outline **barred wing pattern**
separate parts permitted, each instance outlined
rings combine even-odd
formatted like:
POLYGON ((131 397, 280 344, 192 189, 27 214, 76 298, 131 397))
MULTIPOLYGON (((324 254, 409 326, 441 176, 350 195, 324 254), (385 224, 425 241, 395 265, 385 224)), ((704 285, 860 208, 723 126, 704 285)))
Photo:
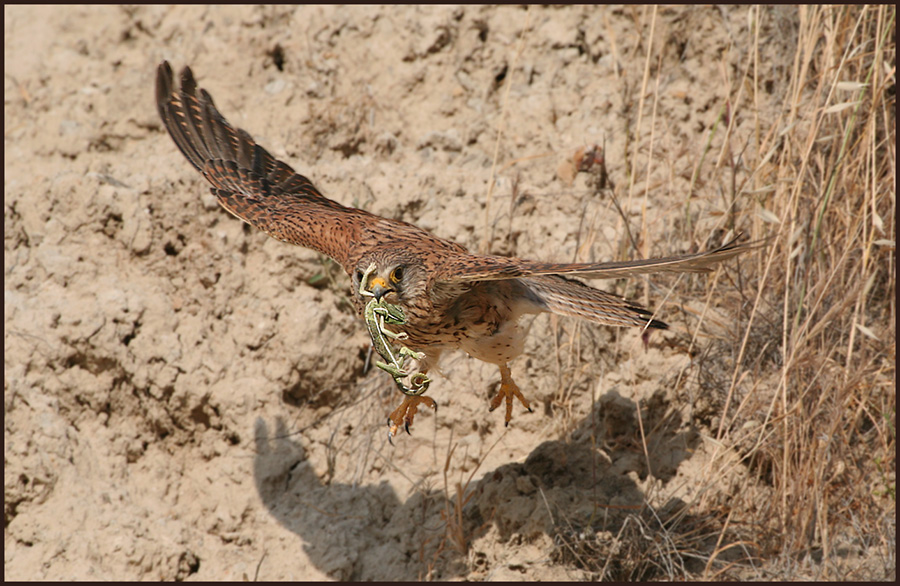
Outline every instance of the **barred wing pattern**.
POLYGON ((344 206, 323 196, 309 180, 256 144, 248 133, 229 124, 217 110, 210 95, 203 89, 198 89, 190 68, 185 67, 181 75, 180 91, 174 89, 172 68, 164 61, 158 68, 156 92, 158 110, 166 128, 178 147, 188 160, 212 184, 211 191, 223 207, 235 216, 281 241, 312 248, 334 259, 344 267, 351 261, 347 242, 362 240, 365 228, 380 219, 364 211, 344 206))
POLYGON ((666 272, 693 272, 698 273, 712 271, 711 266, 747 251, 752 244, 737 245, 738 236, 714 250, 694 254, 641 260, 594 263, 549 263, 486 255, 466 255, 448 260, 439 267, 437 279, 450 282, 465 282, 510 279, 543 275, 563 275, 594 279, 604 279, 628 277, 643 274, 666 272))

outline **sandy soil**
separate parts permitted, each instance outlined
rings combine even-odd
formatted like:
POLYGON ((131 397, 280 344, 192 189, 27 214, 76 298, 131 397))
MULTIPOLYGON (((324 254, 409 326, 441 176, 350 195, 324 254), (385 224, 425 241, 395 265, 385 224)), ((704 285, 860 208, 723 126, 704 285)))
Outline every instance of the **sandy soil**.
MULTIPOLYGON (((440 410, 418 416, 412 434, 388 443, 384 418, 399 400, 386 374, 365 368, 369 339, 347 301, 349 279, 316 253, 276 242, 223 212, 162 128, 154 104, 155 69, 164 58, 177 70, 187 63, 227 117, 341 203, 411 222, 477 250, 484 240, 495 253, 558 261, 621 258, 630 251, 626 228, 610 197, 597 195, 568 166, 577 148, 604 143, 606 163, 631 229, 645 235, 643 255, 677 254, 708 244, 682 241, 685 195, 730 84, 743 73, 750 39, 746 8, 661 9, 652 30, 649 8, 457 8, 5 7, 5 263, 5 578, 10 579, 375 579, 585 579, 597 574, 562 546, 588 531, 610 548, 583 552, 621 564, 612 545, 628 514, 677 510, 703 490, 727 490, 734 479, 707 470, 717 397, 699 395, 689 345, 709 286, 715 299, 694 356, 713 339, 727 340, 735 301, 728 279, 691 278, 694 295, 672 287, 676 278, 597 284, 658 308, 673 328, 643 344, 637 331, 596 327, 546 315, 534 318, 525 354, 512 365, 515 377, 538 408, 531 415, 518 408, 509 429, 486 406, 500 379, 496 369, 459 353, 446 356, 431 392, 440 410), (488 197, 498 125, 506 127, 496 157, 496 184, 488 197), (654 61, 640 112, 647 46, 654 61), (634 197, 628 197, 634 156, 634 197)), ((777 108, 790 54, 789 10, 766 14, 763 111, 777 108)), ((723 184, 699 182, 690 212, 696 234, 714 235, 724 224, 723 184)))

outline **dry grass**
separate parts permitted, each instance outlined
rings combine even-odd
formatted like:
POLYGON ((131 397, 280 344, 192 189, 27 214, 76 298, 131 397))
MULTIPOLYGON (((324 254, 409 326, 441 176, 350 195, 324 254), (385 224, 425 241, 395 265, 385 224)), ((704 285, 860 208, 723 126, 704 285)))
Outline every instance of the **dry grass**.
MULTIPOLYGON (((840 579, 888 578, 895 574, 895 184, 895 7, 801 7, 796 23, 797 43, 783 105, 774 119, 761 117, 758 76, 760 46, 748 57, 745 78, 735 81, 716 132, 720 150, 706 153, 707 167, 716 161, 705 182, 730 183, 730 224, 771 239, 763 253, 742 263, 735 283, 743 296, 733 315, 741 319, 732 326, 739 345, 719 342, 721 361, 734 365, 730 372, 715 363, 705 365, 720 373, 718 380, 705 380, 706 389, 725 389, 714 430, 718 453, 709 473, 709 486, 734 469, 733 452, 752 473, 729 494, 709 490, 694 504, 701 510, 720 510, 722 523, 717 548, 736 538, 757 544, 764 565, 749 577, 840 579), (736 117, 756 117, 752 136, 733 133, 736 117)), ((703 577, 714 578, 716 570, 711 558, 703 577)), ((757 30, 765 16, 755 11, 757 30)), ((703 241, 699 234, 686 234, 693 241, 703 241)))
POLYGON ((732 560, 750 560, 752 546, 738 541, 728 544, 727 549, 714 551, 718 522, 712 514, 701 517, 687 517, 683 508, 663 508, 662 512, 646 508, 640 512, 629 514, 616 524, 616 531, 596 530, 590 527, 579 529, 567 525, 559 530, 554 538, 557 547, 552 556, 555 562, 572 565, 587 572, 590 579, 598 581, 615 581, 680 580, 699 576, 705 566, 709 566, 718 553, 729 560, 718 574, 709 574, 708 578, 719 579, 734 566, 732 560))

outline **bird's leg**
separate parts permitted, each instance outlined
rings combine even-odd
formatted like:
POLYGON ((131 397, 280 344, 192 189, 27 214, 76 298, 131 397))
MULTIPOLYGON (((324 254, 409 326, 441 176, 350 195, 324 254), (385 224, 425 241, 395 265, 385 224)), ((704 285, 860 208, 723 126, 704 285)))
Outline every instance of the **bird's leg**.
MULTIPOLYGON (((378 362, 377 365, 391 374, 399 389, 406 395, 402 403, 390 414, 388 419, 389 431, 388 439, 392 444, 392 438, 396 433, 402 423, 405 430, 409 435, 409 427, 412 423, 420 403, 423 403, 437 411, 437 404, 432 398, 423 395, 432 380, 423 372, 414 373, 410 378, 411 388, 405 386, 401 379, 409 374, 402 370, 394 370, 388 365, 378 362)), ((399 352, 402 362, 408 357, 412 357, 418 360, 424 357, 424 354, 415 352, 403 346, 399 352)))
POLYGON ((529 412, 533 412, 529 402, 522 394, 519 388, 512 379, 510 370, 507 364, 500 364, 501 382, 500 388, 495 396, 491 400, 489 411, 495 410, 505 398, 506 402, 506 410, 505 425, 507 427, 512 417, 513 397, 518 398, 529 412))
MULTIPOLYGON (((389 431, 388 439, 392 443, 391 438, 395 435, 401 424, 403 424, 405 431, 409 434, 409 428, 418 409, 419 404, 423 403, 437 412, 437 403, 431 398, 422 394, 414 395, 407 394, 402 403, 390 414, 388 419, 389 431)), ((423 373, 417 373, 412 377, 413 387, 417 387, 416 380, 417 377, 424 377, 425 380, 424 387, 427 388, 427 384, 431 380, 423 373)), ((424 388, 419 392, 424 392, 424 388)))
MULTIPOLYGON (((406 432, 409 434, 409 427, 412 423, 420 403, 424 403, 436 411, 437 405, 433 399, 423 395, 432 380, 422 371, 411 375, 410 380, 411 388, 404 385, 401 379, 410 374, 401 368, 409 357, 419 361, 425 357, 424 353, 416 352, 402 345, 398 351, 399 362, 393 366, 379 362, 375 364, 390 373, 398 387, 406 395, 400 406, 391 413, 388 420, 389 428, 388 440, 392 442, 392 438, 396 433, 402 423, 406 432)), ((379 332, 394 339, 401 339, 406 336, 404 332, 402 337, 386 330, 383 321, 379 323, 379 332)), ((405 322, 405 318, 396 323, 401 325, 405 322)), ((380 316, 383 320, 387 320, 387 316, 380 316)), ((390 317, 395 318, 396 314, 390 317)))

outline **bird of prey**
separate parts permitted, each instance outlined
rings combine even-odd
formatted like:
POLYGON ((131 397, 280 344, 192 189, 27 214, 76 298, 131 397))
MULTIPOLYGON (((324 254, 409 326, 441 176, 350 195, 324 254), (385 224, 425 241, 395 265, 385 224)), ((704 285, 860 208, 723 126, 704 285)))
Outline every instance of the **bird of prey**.
MULTIPOLYGON (((530 405, 511 376, 509 363, 523 352, 526 331, 518 322, 523 315, 550 312, 608 325, 663 329, 669 327, 640 305, 571 278, 608 279, 660 272, 709 272, 712 265, 730 259, 750 248, 732 241, 703 253, 631 261, 591 263, 553 263, 471 253, 459 244, 434 235, 407 222, 381 217, 325 198, 309 180, 259 146, 247 132, 231 125, 217 110, 209 93, 198 88, 191 70, 185 66, 180 76, 180 87, 175 86, 171 65, 162 61, 157 72, 156 101, 163 124, 181 152, 211 185, 211 192, 228 212, 280 241, 313 249, 338 262, 352 280, 352 298, 361 316, 372 297, 402 316, 403 344, 419 356, 418 368, 422 374, 435 366, 444 350, 461 349, 475 358, 498 366, 502 382, 490 405, 491 411, 506 401, 506 425, 511 420, 514 397, 530 411, 530 405)), ((400 406, 388 416, 392 435, 402 423, 408 431, 419 403, 435 407, 433 399, 408 392, 400 406)))

